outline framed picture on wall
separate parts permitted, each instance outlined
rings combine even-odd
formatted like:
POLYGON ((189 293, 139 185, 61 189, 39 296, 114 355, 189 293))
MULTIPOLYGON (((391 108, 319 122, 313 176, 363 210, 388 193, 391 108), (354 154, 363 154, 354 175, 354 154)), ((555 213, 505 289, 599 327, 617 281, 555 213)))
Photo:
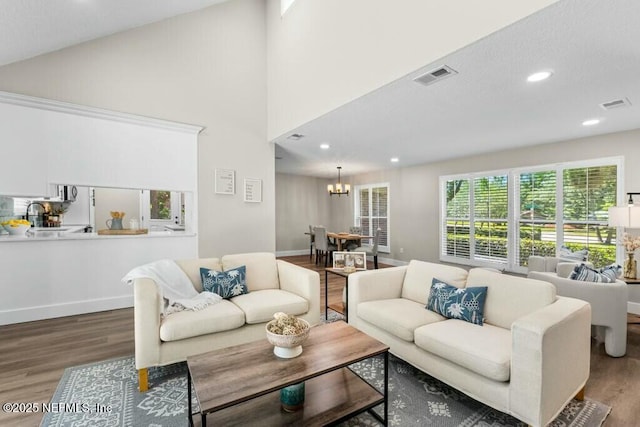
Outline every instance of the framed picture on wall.
POLYGON ((235 170, 225 169, 215 169, 215 193, 220 194, 235 195, 235 170))
POLYGON ((366 252, 346 252, 334 251, 333 254, 333 268, 337 269, 350 270, 366 270, 366 252))
POLYGON ((262 202, 262 180, 258 179, 246 178, 244 181, 244 201, 258 203, 262 202))

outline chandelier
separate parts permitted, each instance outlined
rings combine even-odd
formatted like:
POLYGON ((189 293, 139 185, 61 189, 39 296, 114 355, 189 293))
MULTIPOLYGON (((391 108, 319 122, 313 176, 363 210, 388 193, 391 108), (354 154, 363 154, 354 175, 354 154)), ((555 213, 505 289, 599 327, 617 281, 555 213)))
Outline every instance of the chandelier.
POLYGON ((328 185, 327 189, 330 195, 336 195, 340 196, 340 195, 344 194, 348 195, 350 190, 350 185, 348 184, 344 184, 344 187, 341 181, 340 172, 342 167, 338 165, 337 170, 338 168, 338 181, 335 185, 335 191, 334 189, 334 185, 330 184, 331 185, 328 185))

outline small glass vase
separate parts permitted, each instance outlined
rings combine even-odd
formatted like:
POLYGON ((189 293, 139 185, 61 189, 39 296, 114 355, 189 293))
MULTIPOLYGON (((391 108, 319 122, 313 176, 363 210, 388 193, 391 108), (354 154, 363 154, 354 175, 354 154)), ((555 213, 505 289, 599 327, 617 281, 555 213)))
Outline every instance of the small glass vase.
POLYGON ((305 394, 305 383, 301 382, 284 388, 280 390, 280 396, 281 406, 284 411, 289 412, 294 412, 300 409, 304 406, 305 394))
POLYGON ((637 272, 637 262, 634 258, 634 252, 627 252, 627 258, 624 263, 623 274, 624 278, 628 278, 635 279, 637 272))

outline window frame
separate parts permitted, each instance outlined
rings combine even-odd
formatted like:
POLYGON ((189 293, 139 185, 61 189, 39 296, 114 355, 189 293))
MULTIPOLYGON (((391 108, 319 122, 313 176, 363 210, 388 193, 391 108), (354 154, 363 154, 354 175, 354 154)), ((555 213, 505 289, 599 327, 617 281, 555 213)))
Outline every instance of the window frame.
MULTIPOLYGON (((506 176, 507 180, 507 223, 511 224, 512 200, 511 196, 512 178, 508 169, 502 169, 500 170, 488 171, 444 176, 440 176, 439 181, 439 247, 440 261, 479 267, 486 267, 499 268, 507 263, 481 260, 475 258, 475 210, 474 197, 475 187, 474 183, 475 179, 500 176, 506 176), (453 180, 469 180, 469 217, 465 220, 469 222, 469 258, 464 258, 446 255, 446 234, 447 230, 446 219, 446 182, 453 180)), ((508 264, 509 248, 510 225, 508 226, 507 239, 507 262, 508 264)))
MULTIPOLYGON (((353 189, 354 197, 354 215, 353 224, 356 226, 361 226, 360 203, 360 191, 366 188, 369 192, 369 214, 370 222, 372 218, 386 218, 387 228, 386 232, 387 234, 387 245, 378 244, 378 252, 389 253, 391 252, 391 224, 390 213, 391 202, 390 204, 391 192, 389 182, 382 182, 384 183, 365 184, 355 185, 353 189), (372 208, 373 198, 371 197, 373 188, 386 188, 387 194, 387 203, 386 211, 387 215, 384 217, 379 216, 375 217, 372 214, 373 210, 372 208)), ((371 230, 369 235, 374 236, 376 230, 371 230)), ((371 245, 373 239, 369 239, 371 245)))
MULTIPOLYGON (((555 171, 556 175, 555 189, 556 195, 556 210, 554 219, 556 236, 556 256, 564 240, 564 223, 569 222, 574 223, 578 221, 565 220, 563 195, 564 187, 564 170, 597 167, 616 166, 616 205, 620 206, 625 203, 624 175, 624 156, 620 156, 591 159, 497 170, 439 176, 439 261, 478 267, 485 267, 502 268, 508 271, 527 274, 527 266, 519 266, 520 214, 520 174, 548 171, 555 171), (475 202, 473 195, 473 185, 474 179, 507 174, 508 196, 507 257, 505 263, 490 262, 473 258, 475 244, 473 229, 475 202), (469 258, 447 255, 446 250, 447 228, 446 183, 453 180, 469 180, 469 216, 468 220, 470 225, 469 238, 469 258)), ((624 255, 623 248, 617 244, 616 253, 616 262, 620 263, 624 255)), ((590 224, 598 221, 585 221, 590 224)), ((618 228, 616 235, 623 230, 618 228)))

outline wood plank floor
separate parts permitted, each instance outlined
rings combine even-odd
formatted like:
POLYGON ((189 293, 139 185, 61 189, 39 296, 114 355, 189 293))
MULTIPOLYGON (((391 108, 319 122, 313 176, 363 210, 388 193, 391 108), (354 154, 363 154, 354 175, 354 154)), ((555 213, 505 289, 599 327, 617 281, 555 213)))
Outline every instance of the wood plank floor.
MULTIPOLYGON (((41 404, 49 401, 66 367, 105 360, 111 358, 134 354, 133 309, 124 309, 4 326, 0 326, 0 403, 13 402, 36 402, 41 404)), ((613 410, 605 423, 606 427, 640 426, 637 409, 640 399, 638 392, 640 385, 640 324, 629 324, 627 355, 622 358, 611 358, 605 355, 603 343, 593 342, 591 353, 591 373, 586 390, 586 396, 612 406, 613 410)), ((42 414, 17 414, 0 412, 0 426, 39 426, 42 414)), ((344 278, 329 274, 329 301, 331 305, 341 305, 344 278)), ((282 258, 299 265, 316 270, 321 274, 321 306, 324 310, 324 266, 318 267, 305 256, 282 258)), ((630 320, 638 320, 637 316, 629 315, 630 320)))

